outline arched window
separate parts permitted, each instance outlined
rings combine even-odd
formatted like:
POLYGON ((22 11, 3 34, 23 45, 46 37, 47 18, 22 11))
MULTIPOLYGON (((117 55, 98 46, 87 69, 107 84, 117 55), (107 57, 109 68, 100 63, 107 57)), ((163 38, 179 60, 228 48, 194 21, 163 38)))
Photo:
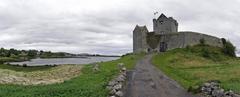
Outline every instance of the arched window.
POLYGON ((160 24, 163 24, 163 21, 160 21, 160 24))

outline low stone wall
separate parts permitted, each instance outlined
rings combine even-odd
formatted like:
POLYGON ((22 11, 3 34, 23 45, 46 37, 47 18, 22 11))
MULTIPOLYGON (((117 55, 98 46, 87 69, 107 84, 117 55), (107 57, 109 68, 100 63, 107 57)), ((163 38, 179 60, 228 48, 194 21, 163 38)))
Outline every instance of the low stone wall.
POLYGON ((118 66, 120 70, 120 71, 119 75, 109 82, 106 88, 110 91, 109 94, 110 97, 122 97, 123 95, 123 87, 126 81, 126 68, 123 63, 119 63, 118 66))
POLYGON ((201 92, 207 97, 240 97, 240 95, 239 95, 235 93, 231 90, 226 91, 222 88, 220 86, 220 82, 218 81, 211 81, 204 83, 201 87, 201 92))

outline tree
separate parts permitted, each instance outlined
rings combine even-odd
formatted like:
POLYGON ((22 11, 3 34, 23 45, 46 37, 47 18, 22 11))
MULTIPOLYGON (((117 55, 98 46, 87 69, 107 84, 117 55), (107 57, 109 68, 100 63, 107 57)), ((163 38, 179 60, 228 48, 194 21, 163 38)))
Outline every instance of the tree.
POLYGON ((0 50, 0 55, 1 57, 5 57, 6 53, 5 55, 5 50, 6 49, 2 48, 0 50))
POLYGON ((27 57, 33 58, 37 56, 37 52, 39 51, 36 50, 29 50, 27 54, 29 56, 27 57))
POLYGON ((227 42, 225 38, 221 38, 223 44, 226 44, 227 42))
POLYGON ((9 50, 10 54, 11 56, 11 54, 18 55, 21 53, 16 50, 12 48, 9 50))
POLYGON ((40 57, 44 52, 43 50, 40 50, 40 55, 39 53, 40 57))
POLYGON ((226 39, 222 38, 223 48, 223 54, 224 52, 227 56, 228 55, 232 57, 236 57, 235 50, 236 52, 236 48, 230 41, 226 41, 226 39))

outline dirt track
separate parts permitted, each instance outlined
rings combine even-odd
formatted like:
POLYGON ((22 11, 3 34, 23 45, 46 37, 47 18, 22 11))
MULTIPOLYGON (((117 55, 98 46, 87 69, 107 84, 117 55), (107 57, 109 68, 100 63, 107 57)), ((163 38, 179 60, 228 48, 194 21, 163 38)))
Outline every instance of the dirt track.
POLYGON ((124 95, 126 97, 196 97, 189 93, 185 90, 173 80, 168 77, 159 70, 152 65, 150 61, 152 57, 152 55, 147 55, 141 60, 137 63, 135 68, 132 72, 128 73, 128 79, 127 84, 124 95))

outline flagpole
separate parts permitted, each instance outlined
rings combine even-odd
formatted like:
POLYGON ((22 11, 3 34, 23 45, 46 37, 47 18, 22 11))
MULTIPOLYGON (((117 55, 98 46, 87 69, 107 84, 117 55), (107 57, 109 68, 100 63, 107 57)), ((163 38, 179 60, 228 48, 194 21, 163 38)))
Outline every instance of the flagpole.
POLYGON ((157 10, 155 13, 154 11, 154 18, 156 19, 158 14, 157 10))

